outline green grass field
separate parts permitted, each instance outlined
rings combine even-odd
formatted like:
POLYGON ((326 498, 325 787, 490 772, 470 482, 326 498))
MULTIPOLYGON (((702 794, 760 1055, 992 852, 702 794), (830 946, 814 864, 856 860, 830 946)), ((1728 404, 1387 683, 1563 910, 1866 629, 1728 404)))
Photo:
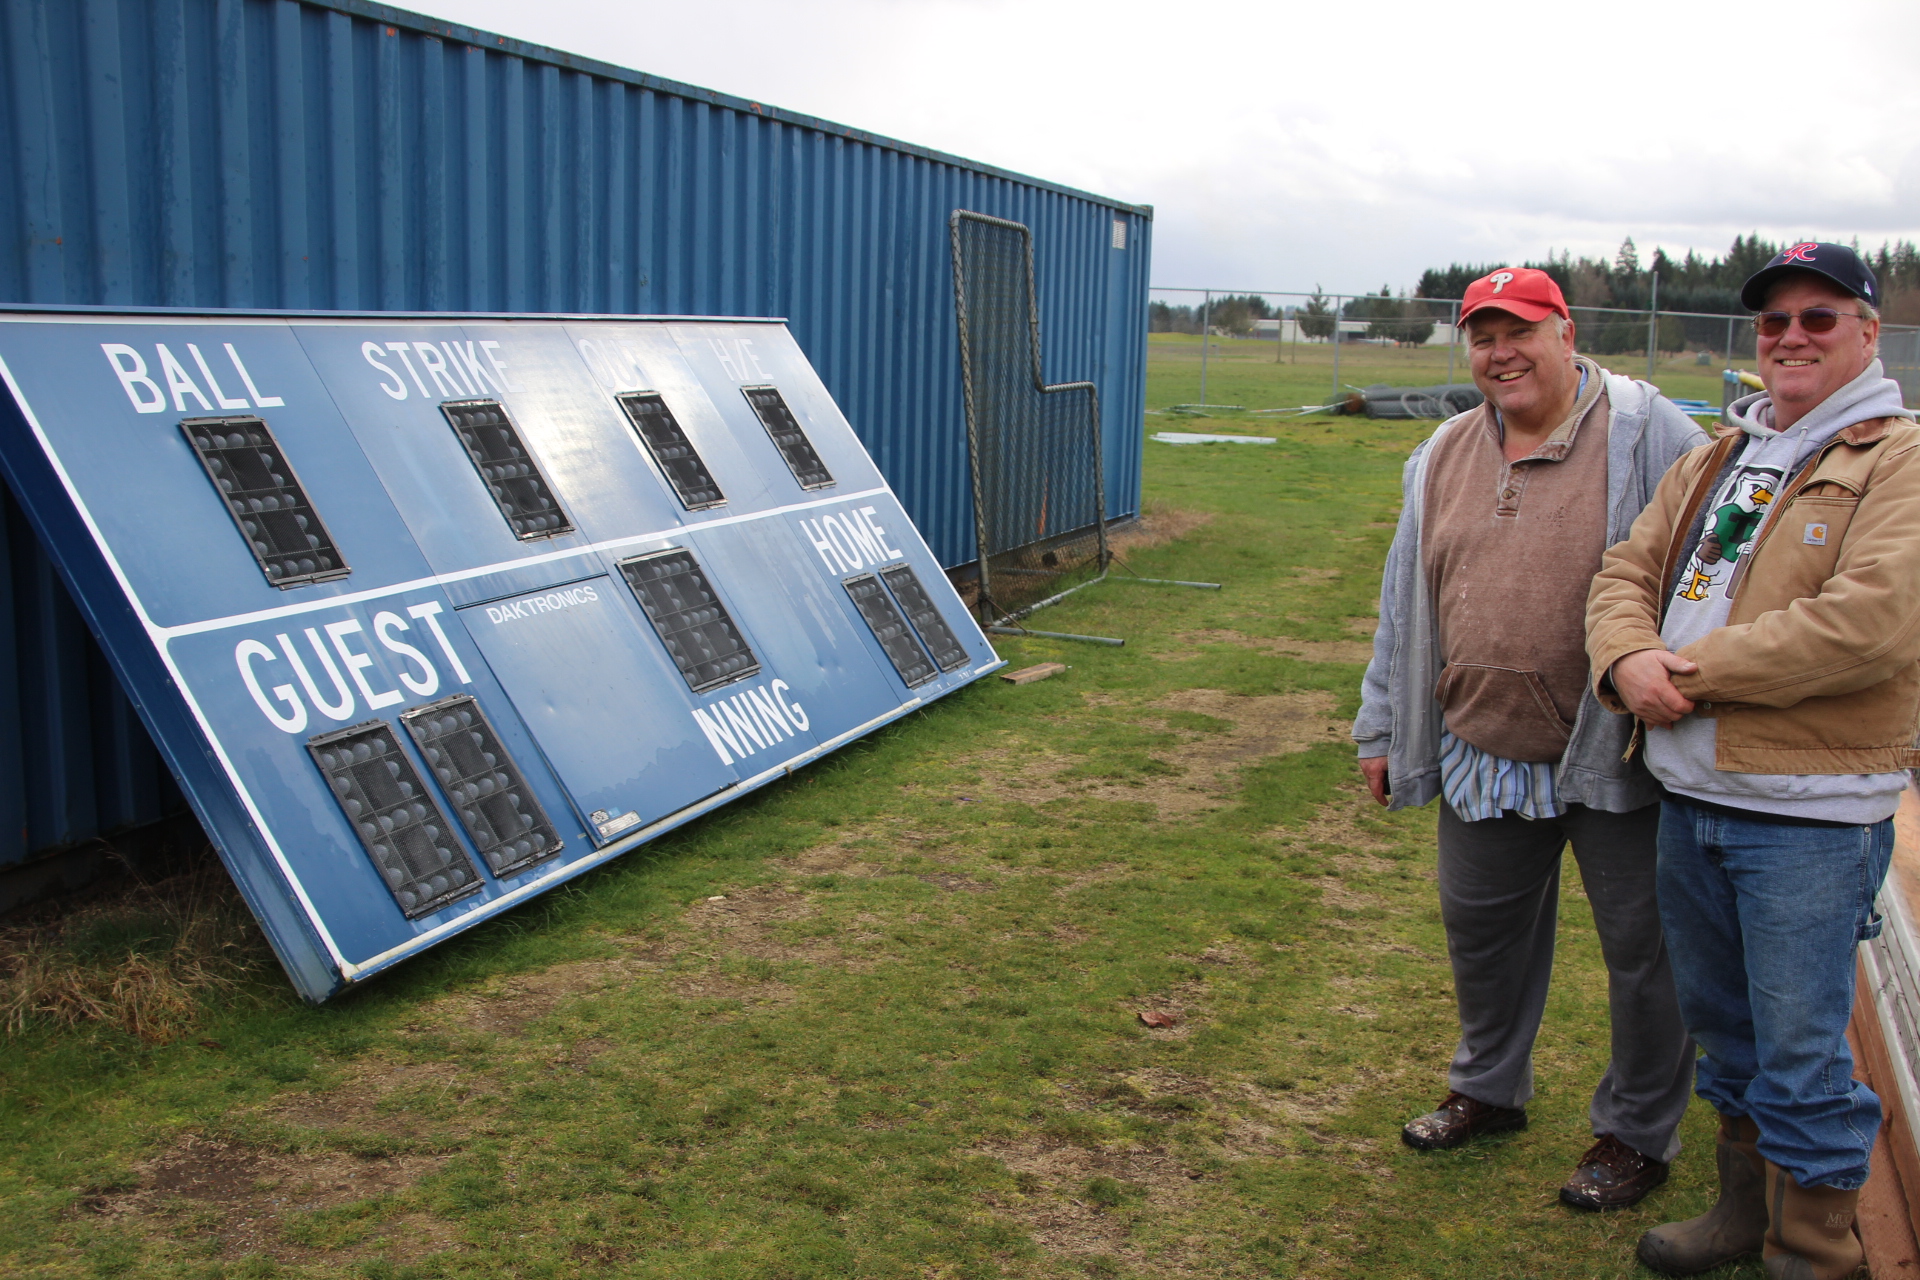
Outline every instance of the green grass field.
MULTIPOLYGON (((1277 362, 1274 342, 1216 337, 1208 339, 1206 404, 1242 406, 1245 410, 1284 409, 1331 402, 1334 396, 1333 346, 1327 343, 1286 343, 1277 362)), ((1446 347, 1397 348, 1349 342, 1340 347, 1340 385, 1362 387, 1375 383, 1405 386, 1431 385, 1447 381, 1449 356, 1446 347)), ((1148 410, 1165 410, 1169 405, 1200 403, 1201 339, 1195 335, 1157 333, 1149 336, 1148 410)), ((1655 384, 1670 396, 1704 399, 1716 406, 1721 403, 1721 368, 1698 366, 1693 355, 1662 357, 1656 368, 1655 384)), ((1643 379, 1647 374, 1645 355, 1595 357, 1597 361, 1615 372, 1643 379)), ((1454 381, 1470 382, 1463 348, 1455 350, 1454 381)), ((1149 416, 1150 430, 1175 429, 1164 416, 1149 416)), ((1208 415, 1231 421, 1242 415, 1217 411, 1208 415)), ((1736 362, 1736 367, 1752 368, 1752 361, 1736 362)), ((1249 422, 1269 421, 1268 417, 1248 417, 1249 422)))
MULTIPOLYGON (((1432 876, 1432 812, 1386 815, 1363 799, 1347 738, 1403 459, 1425 425, 1259 419, 1278 446, 1146 447, 1150 522, 1186 535, 1131 555, 1140 574, 1223 582, 1219 593, 1105 584, 1046 613, 1047 628, 1127 637, 1122 649, 1003 639, 1010 662, 1064 661, 1064 675, 1020 688, 991 678, 317 1010, 301 1006, 269 968, 138 1038, 102 1021, 64 1028, 36 1018, 0 1043, 0 1273, 12 1277, 623 1277, 761 1280, 1034 1277, 1560 1278, 1633 1276, 1637 1233, 1710 1200, 1710 1121, 1696 1106, 1672 1183, 1640 1208, 1601 1217, 1563 1210, 1553 1193, 1588 1140, 1584 1108, 1606 1054, 1604 971, 1573 868, 1530 1129, 1455 1153, 1414 1154, 1396 1140, 1399 1124, 1438 1101, 1456 1027, 1432 876)), ((60 941, 66 964, 98 976, 166 963, 176 925, 129 910, 60 941)), ((1220 399, 1305 401, 1267 362, 1228 359, 1220 399)), ((1151 405, 1195 399, 1179 344, 1155 341, 1151 405)), ((243 956, 261 956, 250 932, 233 930, 243 956)))

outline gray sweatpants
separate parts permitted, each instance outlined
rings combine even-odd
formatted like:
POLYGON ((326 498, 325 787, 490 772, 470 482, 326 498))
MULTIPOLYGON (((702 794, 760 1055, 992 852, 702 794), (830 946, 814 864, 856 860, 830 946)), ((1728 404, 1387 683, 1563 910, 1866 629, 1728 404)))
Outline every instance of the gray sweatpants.
POLYGON ((1679 1149, 1677 1127, 1688 1104, 1696 1050, 1682 1023, 1655 896, 1659 804, 1621 815, 1574 805, 1559 819, 1527 820, 1509 812, 1499 818, 1467 823, 1442 800, 1439 813, 1438 882, 1462 1032, 1449 1074, 1450 1088, 1486 1104, 1521 1107, 1533 1096, 1532 1048, 1543 1017, 1554 953, 1562 852, 1570 841, 1594 917, 1609 978, 1611 1060, 1593 1095, 1589 1116, 1596 1136, 1609 1133, 1648 1157, 1670 1162, 1679 1149))

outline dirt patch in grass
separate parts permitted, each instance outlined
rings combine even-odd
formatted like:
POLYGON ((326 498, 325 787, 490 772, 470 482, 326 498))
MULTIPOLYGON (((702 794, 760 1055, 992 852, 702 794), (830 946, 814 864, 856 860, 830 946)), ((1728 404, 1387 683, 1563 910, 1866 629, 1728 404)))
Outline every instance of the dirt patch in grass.
POLYGON ((1329 845, 1341 849, 1350 858, 1354 869, 1376 873, 1390 869, 1392 864, 1381 859, 1361 856, 1391 851, 1398 847, 1390 830, 1378 822, 1377 815, 1383 812, 1366 792, 1357 787, 1343 786, 1338 798, 1324 805, 1307 821, 1299 825, 1273 828, 1264 834, 1284 846, 1329 845))
POLYGON ((1306 662, 1364 665, 1374 656, 1371 640, 1306 641, 1287 637, 1256 637, 1228 629, 1209 629, 1174 634, 1170 638, 1174 646, 1158 652, 1152 656, 1161 661, 1185 661, 1200 656, 1201 648, 1207 645, 1228 644, 1256 651, 1290 657, 1306 662))
POLYGON ((447 1146, 468 1133, 473 1117, 499 1095, 492 1082, 449 1062, 397 1062, 366 1058, 355 1063, 348 1081, 330 1089, 282 1095, 258 1114, 270 1122, 313 1132, 321 1141, 348 1148, 381 1145, 381 1137, 396 1139, 399 1145, 447 1146))
POLYGON ((1214 513, 1167 509, 1149 509, 1130 524, 1109 531, 1108 540, 1110 551, 1121 557, 1160 546, 1184 537, 1212 521, 1214 513))
MULTIPOLYGON (((284 1263, 326 1257, 334 1263, 348 1258, 288 1238, 288 1227, 304 1216, 400 1194, 442 1163, 442 1156, 413 1154, 368 1159, 337 1151, 280 1153, 217 1138, 191 1134, 164 1153, 136 1167, 137 1184, 130 1189, 82 1196, 80 1211, 121 1221, 149 1234, 194 1238, 230 1258, 256 1253, 284 1263)), ((379 1222, 372 1232, 384 1238, 382 1252, 402 1259, 424 1255, 453 1243, 456 1228, 422 1214, 408 1214, 405 1222, 379 1222)))
POLYGON ((980 795, 1038 805, 1063 798, 1152 804, 1160 820, 1177 820, 1228 805, 1239 788, 1238 769, 1272 756, 1307 750, 1321 743, 1339 740, 1347 731, 1347 722, 1333 717, 1334 695, 1320 691, 1258 696, 1236 695, 1213 689, 1182 689, 1142 708, 1144 721, 1174 734, 1179 744, 1152 752, 1159 771, 1116 782, 1097 777, 1065 776, 1083 763, 1080 759, 1042 750, 1002 747, 974 754, 961 763, 980 772, 981 782, 972 789, 980 795), (1182 727, 1184 715, 1196 714, 1226 726, 1218 731, 1182 727))
POLYGON ((509 1037, 523 1036, 529 1024, 548 1016, 566 999, 625 984, 638 972, 657 966, 634 956, 563 963, 542 971, 497 980, 476 991, 446 998, 438 1004, 452 1020, 474 1031, 509 1037))
MULTIPOLYGON (((1180 1249, 1148 1251, 1132 1238, 1136 1224, 1146 1218, 1170 1217, 1191 1211, 1202 1172, 1165 1149, 1095 1150, 1063 1142, 1031 1139, 982 1143, 973 1150, 1001 1163, 1012 1176, 1019 1193, 988 1198, 995 1208, 1027 1227, 1035 1243, 1047 1252, 1086 1264, 1103 1259, 1133 1267, 1149 1267, 1155 1275, 1191 1275, 1199 1260, 1180 1249)), ((1113 1270, 1098 1270, 1092 1274, 1121 1274, 1113 1270)))

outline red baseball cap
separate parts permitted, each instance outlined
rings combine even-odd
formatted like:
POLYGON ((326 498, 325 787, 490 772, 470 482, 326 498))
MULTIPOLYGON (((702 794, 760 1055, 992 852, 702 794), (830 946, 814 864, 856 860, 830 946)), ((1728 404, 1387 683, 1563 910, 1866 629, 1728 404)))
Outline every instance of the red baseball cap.
POLYGON ((1537 269, 1503 267, 1473 282, 1466 290, 1460 317, 1461 322, 1480 309, 1496 309, 1506 311, 1528 322, 1537 322, 1552 314, 1571 319, 1561 289, 1546 272, 1537 269))

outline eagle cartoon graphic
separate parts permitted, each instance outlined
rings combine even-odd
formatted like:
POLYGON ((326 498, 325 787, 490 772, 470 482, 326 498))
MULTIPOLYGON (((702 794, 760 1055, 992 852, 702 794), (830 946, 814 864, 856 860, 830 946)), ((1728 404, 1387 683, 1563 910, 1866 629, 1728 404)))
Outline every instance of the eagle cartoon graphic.
POLYGON ((1741 556, 1750 552, 1755 535, 1775 497, 1783 473, 1777 469, 1763 468, 1742 471, 1731 478, 1721 494, 1719 503, 1711 510, 1705 530, 1683 575, 1677 598, 1695 601, 1705 599, 1712 587, 1724 581, 1741 556))

